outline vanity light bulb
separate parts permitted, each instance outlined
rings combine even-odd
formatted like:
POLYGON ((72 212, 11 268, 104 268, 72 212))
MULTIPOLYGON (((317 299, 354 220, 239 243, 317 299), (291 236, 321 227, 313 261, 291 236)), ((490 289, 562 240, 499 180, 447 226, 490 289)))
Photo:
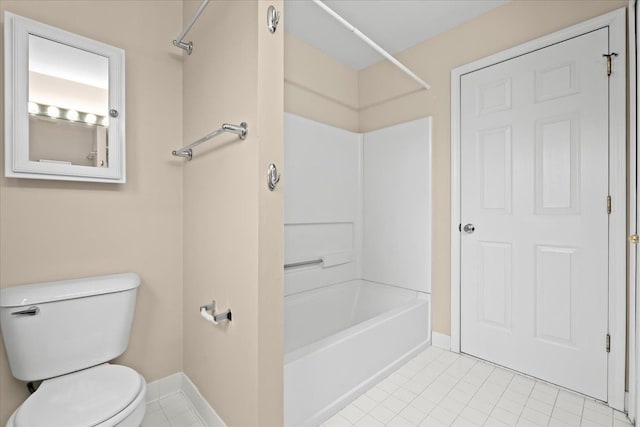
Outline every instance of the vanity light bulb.
POLYGON ((95 124, 97 119, 96 115, 90 113, 85 116, 85 122, 89 124, 95 124))
POLYGON ((101 121, 101 125, 105 127, 108 127, 109 123, 108 117, 103 117, 101 121))
POLYGON ((48 108, 47 106, 47 115, 51 117, 59 117, 60 111, 57 107, 53 106, 49 106, 48 108))
POLYGON ((66 114, 66 118, 71 121, 75 121, 78 120, 79 116, 79 114, 77 111, 73 110, 68 110, 66 114))
POLYGON ((28 112, 31 114, 37 114, 39 111, 39 105, 33 102, 28 102, 28 112))

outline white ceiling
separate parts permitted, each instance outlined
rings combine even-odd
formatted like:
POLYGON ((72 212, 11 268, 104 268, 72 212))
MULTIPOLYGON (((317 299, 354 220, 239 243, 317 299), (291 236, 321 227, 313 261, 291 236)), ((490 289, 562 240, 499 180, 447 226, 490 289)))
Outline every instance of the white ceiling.
MULTIPOLYGON (((392 55, 397 53, 501 5, 505 4, 508 0, 327 0, 323 2, 392 55)), ((285 31, 323 51, 353 69, 360 70, 376 63, 382 59, 380 55, 355 36, 333 18, 309 0, 285 0, 285 31)))

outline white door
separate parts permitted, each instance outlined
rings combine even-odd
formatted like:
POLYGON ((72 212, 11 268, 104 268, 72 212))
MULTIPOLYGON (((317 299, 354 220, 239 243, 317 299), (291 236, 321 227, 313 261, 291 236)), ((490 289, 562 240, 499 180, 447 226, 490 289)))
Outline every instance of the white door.
POLYGON ((607 365, 606 340, 608 312, 608 79, 602 54, 608 52, 608 31, 604 28, 465 75, 461 79, 461 225, 472 224, 461 235, 461 351, 605 401, 607 397, 607 365))

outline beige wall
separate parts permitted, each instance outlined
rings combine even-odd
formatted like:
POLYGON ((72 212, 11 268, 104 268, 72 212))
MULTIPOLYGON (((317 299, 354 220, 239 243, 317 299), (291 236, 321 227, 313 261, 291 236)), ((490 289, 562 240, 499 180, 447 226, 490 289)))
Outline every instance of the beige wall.
MULTIPOLYGON (((184 109, 184 141, 192 141, 225 123, 248 122, 249 130, 246 140, 242 141, 232 134, 225 134, 196 149, 193 160, 184 165, 184 370, 209 402, 230 427, 282 426, 283 317, 282 260, 282 186, 273 194, 266 189, 266 168, 269 161, 282 165, 283 53, 282 25, 274 35, 268 33, 265 23, 266 9, 270 3, 259 1, 217 1, 204 12, 189 36, 195 47, 192 55, 184 58, 183 81, 184 109), (215 299, 220 310, 233 309, 232 323, 215 326, 202 320, 198 313, 198 307, 215 299)), ((200 1, 185 2, 184 17, 190 17, 200 1)), ((282 11, 282 2, 272 2, 282 11)))
POLYGON ((425 116, 433 116, 433 228, 432 283, 433 331, 445 334, 450 334, 450 169, 450 71, 454 68, 527 41, 627 5, 627 0, 586 1, 542 0, 516 0, 398 54, 397 58, 404 63, 432 86, 429 91, 415 91, 416 84, 387 62, 380 63, 363 70, 358 74, 359 92, 359 131, 365 132, 425 116))
POLYGON ((53 76, 30 71, 29 74, 29 101, 47 105, 52 105, 57 107, 76 110, 80 112, 91 113, 98 115, 106 116, 109 110, 108 89, 101 88, 53 76))
POLYGON ((284 90, 285 104, 285 111, 334 126, 355 132, 358 132, 358 73, 320 50, 285 32, 284 42, 285 46, 285 66, 284 70, 285 82, 284 90))
MULTIPOLYGON (((142 278, 130 347, 119 360, 142 373, 149 382, 182 370, 182 167, 169 154, 182 140, 181 54, 169 43, 181 29, 182 3, 178 1, 151 2, 147 1, 3 1, 0 8, 122 48, 126 50, 127 166, 127 184, 120 185, 0 178, 0 286, 135 270, 142 278)), ((4 425, 11 413, 27 395, 25 384, 12 379, 4 350, 0 347, 0 425, 4 425)))

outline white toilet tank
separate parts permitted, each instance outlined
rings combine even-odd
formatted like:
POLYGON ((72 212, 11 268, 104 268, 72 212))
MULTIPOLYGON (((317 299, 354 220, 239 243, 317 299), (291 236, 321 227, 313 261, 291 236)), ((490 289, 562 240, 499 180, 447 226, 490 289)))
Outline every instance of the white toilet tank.
POLYGON ((0 325, 11 370, 14 377, 23 381, 41 380, 73 372, 111 360, 122 354, 127 347, 134 315, 137 291, 141 279, 134 272, 78 279, 16 286, 0 289, 0 325))

